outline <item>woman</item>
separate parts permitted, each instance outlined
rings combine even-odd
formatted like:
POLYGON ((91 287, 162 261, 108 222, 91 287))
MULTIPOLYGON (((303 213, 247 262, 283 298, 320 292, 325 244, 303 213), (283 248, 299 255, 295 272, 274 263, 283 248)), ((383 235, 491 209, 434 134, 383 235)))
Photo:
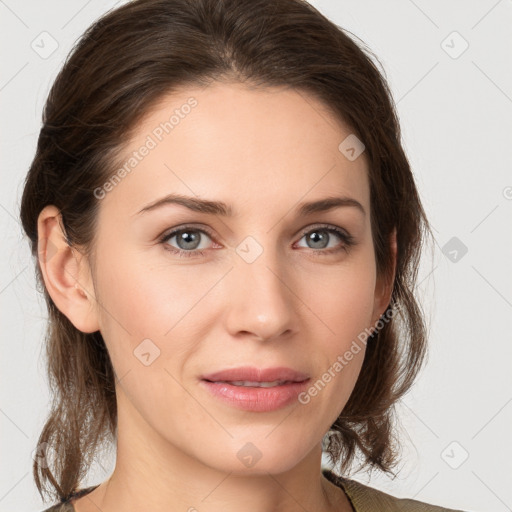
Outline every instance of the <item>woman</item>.
POLYGON ((321 510, 325 511, 448 510, 417 501, 400 499, 342 476, 359 456, 362 466, 391 473, 397 462, 392 408, 412 384, 426 352, 426 329, 413 291, 422 242, 430 230, 400 138, 399 126, 387 85, 369 57, 339 28, 302 0, 135 0, 103 16, 83 36, 54 83, 45 108, 37 151, 26 181, 20 215, 32 249, 49 309, 48 372, 56 393, 52 410, 38 442, 45 454, 33 464, 36 486, 62 502, 46 510, 86 512, 197 510, 222 511, 246 508, 257 511, 321 510), (109 441, 117 445, 116 469, 106 482, 78 490, 96 449, 109 441), (339 471, 321 470, 323 447, 339 471))

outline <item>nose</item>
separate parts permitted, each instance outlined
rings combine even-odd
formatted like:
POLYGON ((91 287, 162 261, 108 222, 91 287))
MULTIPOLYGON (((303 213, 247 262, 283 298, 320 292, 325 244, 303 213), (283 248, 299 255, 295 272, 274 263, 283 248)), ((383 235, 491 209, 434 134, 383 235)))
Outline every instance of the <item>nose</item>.
POLYGON ((296 315, 297 300, 292 292, 293 286, 290 281, 291 277, 274 251, 266 250, 254 261, 250 264, 241 258, 235 263, 235 267, 228 277, 229 310, 226 317, 227 328, 232 337, 250 336, 266 341, 288 335, 293 332, 296 315))

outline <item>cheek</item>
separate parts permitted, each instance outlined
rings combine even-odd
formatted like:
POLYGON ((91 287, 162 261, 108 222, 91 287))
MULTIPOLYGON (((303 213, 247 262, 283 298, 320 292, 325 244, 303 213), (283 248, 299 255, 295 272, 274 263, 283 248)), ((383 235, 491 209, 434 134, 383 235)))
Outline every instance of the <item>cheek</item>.
POLYGON ((336 266, 321 268, 307 279, 300 279, 300 296, 304 298, 304 302, 318 317, 317 323, 328 339, 332 340, 337 347, 341 348, 371 325, 373 315, 376 283, 375 264, 371 251, 363 251, 358 254, 358 258, 336 266))
POLYGON ((135 256, 131 258, 124 256, 121 261, 112 253, 105 252, 115 264, 108 265, 108 259, 104 258, 98 272, 99 294, 101 301, 101 332, 106 344, 122 393, 129 401, 124 403, 127 409, 135 407, 142 416, 162 425, 174 425, 175 417, 171 412, 187 410, 186 395, 178 382, 182 381, 181 369, 182 363, 195 348, 189 334, 184 334, 181 320, 190 308, 190 300, 183 296, 185 285, 172 279, 162 279, 162 273, 154 272, 135 256))
POLYGON ((365 355, 366 344, 372 324, 374 302, 375 282, 374 261, 369 253, 368 258, 360 260, 357 264, 339 268, 334 274, 320 273, 315 280, 314 294, 310 291, 307 296, 307 306, 319 317, 311 320, 311 325, 316 327, 310 331, 310 338, 316 342, 318 356, 312 352, 311 359, 318 361, 318 367, 323 369, 323 373, 317 376, 318 380, 313 383, 305 398, 318 410, 318 414, 328 416, 334 421, 348 399, 359 375, 365 355))
POLYGON ((125 250, 119 249, 120 245, 111 244, 103 246, 98 258, 101 262, 97 271, 101 304, 100 313, 105 328, 111 327, 116 330, 123 330, 135 339, 161 336, 171 329, 186 312, 188 304, 194 299, 196 286, 188 278, 183 266, 177 266, 173 269, 162 265, 165 260, 162 256, 156 267, 153 261, 129 247, 125 250))
MULTIPOLYGON (((100 329, 110 354, 111 360, 118 378, 129 373, 133 379, 136 374, 140 385, 143 381, 151 396, 157 396, 152 386, 158 386, 163 374, 166 382, 171 378, 166 370, 180 379, 181 365, 193 353, 204 334, 201 330, 207 317, 205 307, 209 304, 208 300, 202 300, 218 279, 217 275, 202 273, 203 278, 198 278, 200 266, 169 265, 163 256, 157 261, 151 261, 135 251, 122 250, 121 245, 112 243, 98 249, 98 267, 96 271, 99 303, 100 329)), ((169 395, 169 387, 163 393, 169 395)))

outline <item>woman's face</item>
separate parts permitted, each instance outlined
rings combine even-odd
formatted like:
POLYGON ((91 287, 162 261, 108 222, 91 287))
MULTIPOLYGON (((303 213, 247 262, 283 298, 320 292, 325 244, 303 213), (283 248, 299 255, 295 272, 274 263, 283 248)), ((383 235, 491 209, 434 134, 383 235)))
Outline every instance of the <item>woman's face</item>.
POLYGON ((369 187, 365 154, 351 139, 338 146, 352 133, 311 96, 288 89, 251 90, 242 85, 215 84, 205 89, 191 89, 170 95, 139 126, 135 136, 124 150, 125 172, 96 194, 101 197, 94 262, 94 289, 99 327, 107 345, 117 378, 119 427, 158 441, 160 454, 176 454, 225 471, 262 473, 284 471, 297 465, 319 443, 348 400, 360 371, 365 351, 360 341, 349 362, 345 356, 359 335, 374 324, 389 304, 389 296, 380 295, 370 225, 369 187), (227 385, 227 389, 241 394, 233 404, 212 392, 223 384, 205 384, 204 375, 246 366, 262 369, 287 367, 308 377, 306 385, 284 385, 278 390, 227 385), (203 201, 221 203, 231 214, 221 214, 218 207, 206 206, 199 211, 171 201, 149 208, 171 194, 197 204, 203 201), (327 199, 350 198, 353 203, 327 209, 302 206, 327 199), (321 377, 331 369, 331 379, 321 377), (316 392, 308 392, 319 381, 316 392), (340 357, 345 361, 339 371, 340 357))

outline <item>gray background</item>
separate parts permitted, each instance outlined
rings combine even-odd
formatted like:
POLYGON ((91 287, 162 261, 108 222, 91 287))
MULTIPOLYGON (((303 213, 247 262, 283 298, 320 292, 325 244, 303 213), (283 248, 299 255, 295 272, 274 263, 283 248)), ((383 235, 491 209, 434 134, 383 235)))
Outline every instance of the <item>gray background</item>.
MULTIPOLYGON (((361 38, 380 59, 397 103, 405 145, 425 207, 434 228, 437 240, 433 258, 427 253, 420 269, 420 291, 430 323, 430 357, 414 388, 398 409, 403 428, 403 461, 400 475, 393 480, 384 475, 374 475, 369 484, 393 494, 469 511, 499 512, 512 510, 512 427, 512 349, 510 325, 512 318, 512 169, 512 4, 511 0, 459 1, 394 0, 390 1, 320 0, 310 2, 334 22, 361 38)), ((1 443, 0 510, 34 511, 43 509, 31 475, 32 454, 47 411, 49 394, 44 374, 42 344, 46 314, 42 299, 35 289, 33 264, 17 218, 23 180, 34 153, 44 103, 51 84, 74 42, 97 17, 117 4, 113 1, 28 1, 0 0, 0 26, 2 73, 0 78, 1 118, 1 153, 0 224, 3 237, 0 276, 2 371, 0 414, 1 443)), ((106 457, 94 465, 84 486, 99 483, 109 476, 114 459, 106 457)), ((353 477, 367 483, 364 473, 353 477)))

